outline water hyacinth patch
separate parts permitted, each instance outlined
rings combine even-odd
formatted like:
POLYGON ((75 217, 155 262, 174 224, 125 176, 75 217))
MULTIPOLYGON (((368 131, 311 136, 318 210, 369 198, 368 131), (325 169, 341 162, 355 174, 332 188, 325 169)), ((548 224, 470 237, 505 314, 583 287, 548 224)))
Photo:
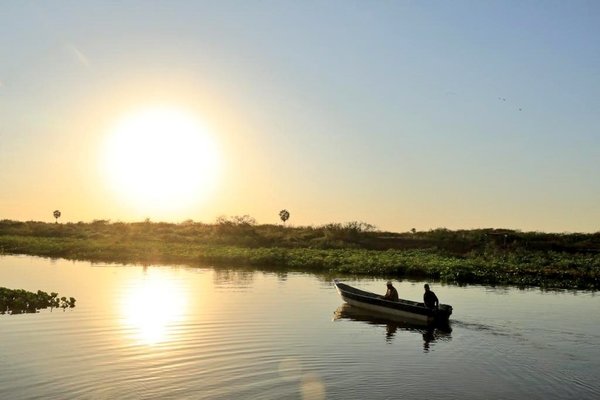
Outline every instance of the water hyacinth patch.
POLYGON ((0 314, 12 314, 35 313, 42 309, 51 308, 62 308, 63 310, 75 307, 76 299, 72 297, 58 297, 58 293, 53 292, 49 294, 43 291, 31 292, 21 289, 11 289, 0 287, 0 314))

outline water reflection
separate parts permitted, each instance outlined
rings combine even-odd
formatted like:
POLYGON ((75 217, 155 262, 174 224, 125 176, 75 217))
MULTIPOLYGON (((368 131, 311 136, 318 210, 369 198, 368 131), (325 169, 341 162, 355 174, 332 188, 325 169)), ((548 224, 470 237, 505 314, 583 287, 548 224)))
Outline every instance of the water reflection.
MULTIPOLYGON (((214 269, 158 266, 144 269, 136 266, 96 265, 59 260, 54 267, 46 259, 0 256, 0 285, 17 288, 48 288, 77 298, 75 312, 0 317, 0 399, 50 398, 55 399, 161 399, 165 398, 248 399, 380 399, 387 398, 512 399, 600 399, 600 382, 596 376, 600 368, 600 312, 600 295, 513 290, 502 296, 476 285, 461 288, 449 285, 435 292, 461 312, 451 320, 452 333, 372 316, 339 310, 336 323, 331 322, 332 313, 341 303, 328 278, 324 280, 309 274, 289 273, 283 285, 275 272, 256 271, 250 288, 240 289, 239 281, 229 284, 222 273, 217 286, 214 269)), ((422 285, 403 281, 397 285, 406 298, 422 297, 422 285)), ((380 290, 385 284, 380 280, 360 281, 363 288, 380 290)), ((232 280, 248 276, 231 274, 232 280)))
POLYGON ((121 309, 123 322, 126 327, 131 329, 132 335, 138 343, 151 345, 167 341, 176 323, 182 319, 187 303, 187 295, 182 286, 180 281, 169 279, 157 273, 146 273, 143 278, 130 283, 121 299, 121 309))
POLYGON ((321 400, 326 398, 326 394, 325 385, 322 379, 318 375, 314 373, 306 374, 302 379, 301 387, 302 399, 305 400, 321 400))
POLYGON ((375 315, 369 312, 356 307, 353 307, 347 304, 343 304, 334 311, 334 321, 344 319, 363 322, 374 325, 382 325, 386 327, 386 341, 390 344, 398 331, 411 332, 421 334, 423 338, 423 347, 425 352, 429 351, 430 344, 439 341, 450 341, 452 329, 449 325, 433 326, 415 321, 411 321, 391 319, 390 317, 381 315, 375 315))
POLYGON ((214 286, 222 288, 232 288, 245 289, 251 287, 254 279, 255 273, 252 271, 241 270, 221 269, 216 269, 214 275, 214 286))

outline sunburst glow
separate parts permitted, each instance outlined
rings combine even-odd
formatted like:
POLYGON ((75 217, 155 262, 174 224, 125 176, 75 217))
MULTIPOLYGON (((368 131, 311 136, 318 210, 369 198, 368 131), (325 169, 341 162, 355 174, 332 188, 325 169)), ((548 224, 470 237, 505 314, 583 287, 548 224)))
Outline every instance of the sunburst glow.
POLYGON ((121 197, 137 208, 149 212, 164 212, 181 210, 206 198, 216 183, 219 160, 218 152, 212 134, 198 119, 177 109, 163 108, 151 108, 132 114, 118 122, 110 134, 106 143, 104 163, 105 174, 110 184, 121 197))
POLYGON ((169 337, 178 321, 184 316, 187 303, 185 292, 175 281, 166 279, 159 275, 151 275, 146 277, 141 281, 136 281, 132 287, 128 288, 122 299, 121 309, 124 325, 131 329, 132 335, 138 343, 150 345, 168 341, 169 337))

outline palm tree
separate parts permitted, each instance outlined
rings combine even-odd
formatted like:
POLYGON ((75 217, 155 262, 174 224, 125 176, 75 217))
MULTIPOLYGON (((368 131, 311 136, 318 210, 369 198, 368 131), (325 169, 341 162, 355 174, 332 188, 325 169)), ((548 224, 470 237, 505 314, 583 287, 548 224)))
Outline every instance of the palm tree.
POLYGON ((56 220, 55 224, 56 223, 58 223, 58 219, 61 215, 61 212, 59 210, 55 210, 53 213, 53 215, 56 220))
POLYGON ((284 209, 279 212, 280 219, 283 221, 284 225, 285 223, 289 218, 290 216, 289 210, 288 212, 286 209, 284 209))

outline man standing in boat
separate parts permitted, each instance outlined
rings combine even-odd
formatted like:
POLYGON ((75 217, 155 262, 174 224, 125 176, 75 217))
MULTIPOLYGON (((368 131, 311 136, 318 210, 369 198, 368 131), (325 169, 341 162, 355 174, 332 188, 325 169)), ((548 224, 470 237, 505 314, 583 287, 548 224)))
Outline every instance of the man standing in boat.
POLYGON ((423 297, 425 306, 429 308, 438 308, 439 304, 439 301, 437 297, 434 292, 430 290, 429 284, 425 284, 424 286, 425 292, 423 297))
POLYGON ((384 299, 392 301, 397 301, 399 300, 399 296, 397 291, 393 286, 392 282, 388 280, 387 285, 387 291, 384 297, 384 299))

